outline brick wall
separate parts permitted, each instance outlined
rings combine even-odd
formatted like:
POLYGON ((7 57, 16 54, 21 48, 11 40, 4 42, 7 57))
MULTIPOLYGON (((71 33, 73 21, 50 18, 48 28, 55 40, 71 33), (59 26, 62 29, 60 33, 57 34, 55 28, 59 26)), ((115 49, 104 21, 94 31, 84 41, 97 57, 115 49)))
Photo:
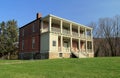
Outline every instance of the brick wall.
POLYGON ((24 26, 19 29, 19 35, 20 33, 19 38, 19 53, 30 52, 40 52, 40 19, 37 19, 33 21, 24 26), (32 48, 32 40, 33 36, 35 40, 35 46, 36 47, 32 48), (22 51, 22 40, 24 40, 24 48, 22 51), (23 31, 24 29, 24 36, 22 35, 23 31), (34 33, 33 30, 33 25, 34 27, 34 33))

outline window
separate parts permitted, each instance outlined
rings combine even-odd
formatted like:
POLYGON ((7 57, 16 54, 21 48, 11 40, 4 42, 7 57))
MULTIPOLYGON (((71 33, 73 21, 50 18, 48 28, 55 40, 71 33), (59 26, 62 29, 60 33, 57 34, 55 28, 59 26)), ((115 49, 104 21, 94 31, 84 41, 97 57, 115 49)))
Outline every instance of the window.
POLYGON ((59 53, 59 57, 62 57, 64 55, 61 53, 59 53))
POLYGON ((33 36, 32 41, 32 49, 36 48, 35 47, 35 38, 33 36))
POLYGON ((22 36, 24 36, 24 28, 22 31, 22 36))
POLYGON ((35 32, 35 23, 33 23, 32 30, 32 32, 35 32))
POLYGON ((56 41, 53 41, 53 46, 56 46, 56 41))
POLYGON ((22 50, 24 50, 24 40, 22 40, 22 50))
POLYGON ((92 42, 88 42, 87 44, 87 48, 90 49, 92 49, 92 42))

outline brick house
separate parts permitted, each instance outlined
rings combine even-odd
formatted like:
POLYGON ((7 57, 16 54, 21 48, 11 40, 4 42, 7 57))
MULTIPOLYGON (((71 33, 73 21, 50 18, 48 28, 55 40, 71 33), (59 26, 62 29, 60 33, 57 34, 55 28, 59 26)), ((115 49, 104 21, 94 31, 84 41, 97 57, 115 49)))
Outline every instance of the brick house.
POLYGON ((79 58, 90 57, 94 57, 93 47, 93 43, 92 28, 90 27, 85 26, 71 21, 66 19, 55 16, 50 14, 44 17, 41 16, 41 14, 37 13, 36 17, 38 17, 35 20, 25 25, 19 29, 19 58, 22 59, 44 59, 61 58, 66 58, 75 57, 79 58))

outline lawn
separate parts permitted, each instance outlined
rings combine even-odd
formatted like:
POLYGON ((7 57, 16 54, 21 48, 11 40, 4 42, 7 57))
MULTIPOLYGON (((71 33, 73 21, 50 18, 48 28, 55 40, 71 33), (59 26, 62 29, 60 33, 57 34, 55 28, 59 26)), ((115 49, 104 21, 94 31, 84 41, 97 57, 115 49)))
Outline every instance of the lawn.
POLYGON ((75 58, 67 59, 62 59, 44 60, 0 60, 0 78, 120 78, 120 57, 104 57, 102 58, 89 58, 79 59, 75 58))

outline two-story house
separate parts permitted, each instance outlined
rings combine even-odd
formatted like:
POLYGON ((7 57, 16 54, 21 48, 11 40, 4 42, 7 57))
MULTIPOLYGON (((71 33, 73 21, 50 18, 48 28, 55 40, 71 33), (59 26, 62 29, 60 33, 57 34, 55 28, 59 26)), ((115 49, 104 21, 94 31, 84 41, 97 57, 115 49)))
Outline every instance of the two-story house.
POLYGON ((19 38, 19 58, 22 59, 32 59, 37 58, 44 59, 61 58, 68 58, 75 57, 79 58, 90 57, 94 57, 93 44, 92 28, 84 25, 79 24, 75 22, 56 16, 50 14, 44 17, 41 16, 41 14, 37 13, 37 18, 33 21, 27 24, 19 29, 20 33, 19 38))

